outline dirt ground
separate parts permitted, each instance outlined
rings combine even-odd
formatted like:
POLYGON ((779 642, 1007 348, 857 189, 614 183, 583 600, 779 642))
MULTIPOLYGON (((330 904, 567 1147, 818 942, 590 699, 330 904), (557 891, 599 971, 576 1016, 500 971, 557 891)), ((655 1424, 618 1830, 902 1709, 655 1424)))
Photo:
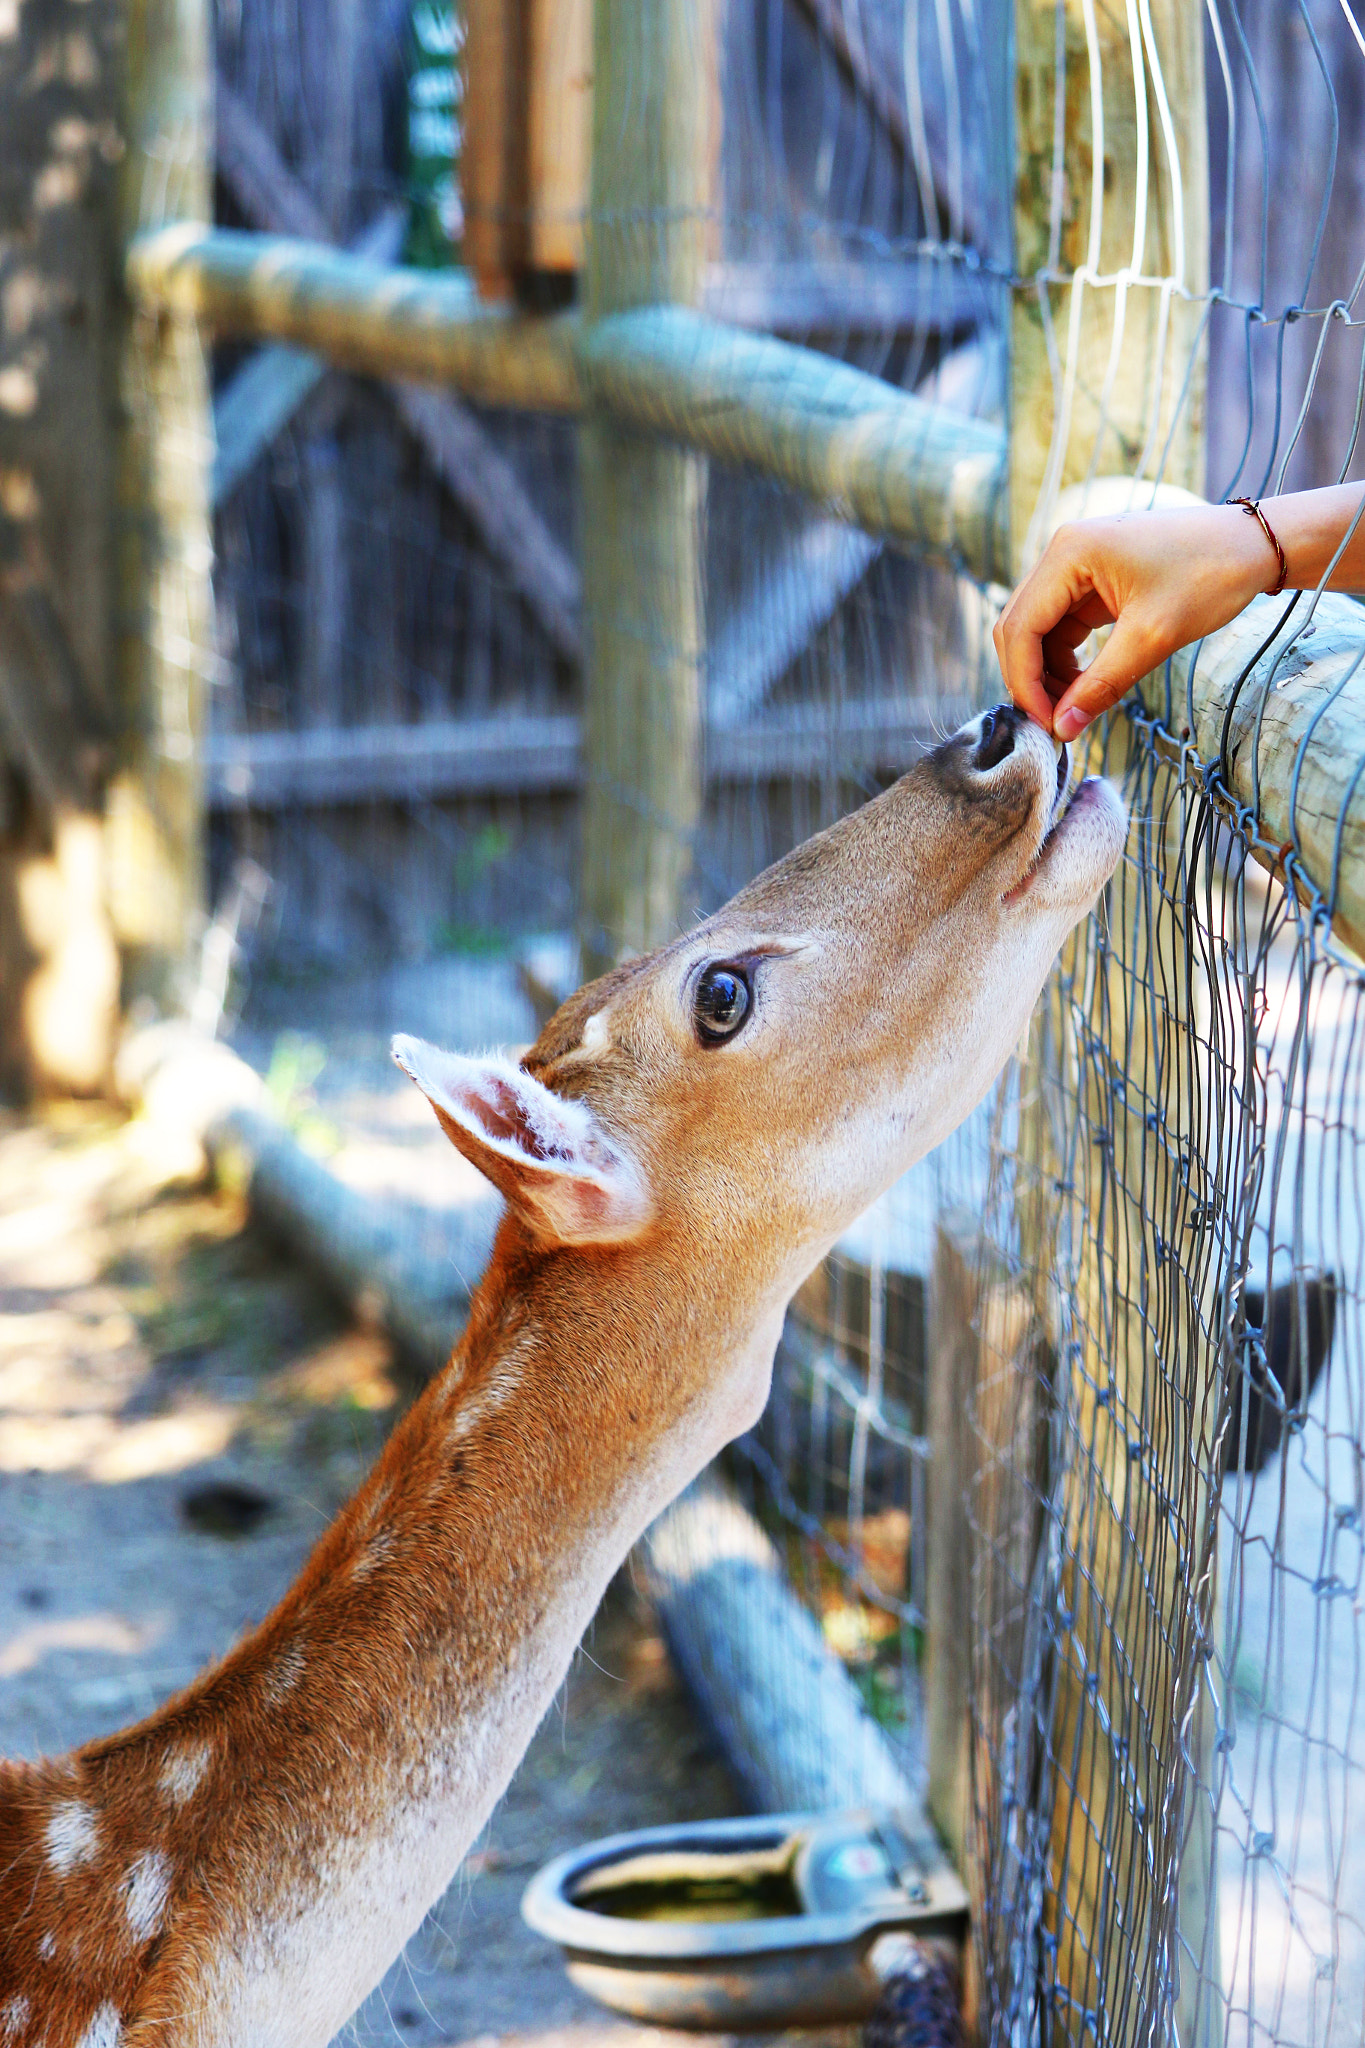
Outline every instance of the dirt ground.
MULTIPOLYGON (((144 1130, 100 1110, 66 1110, 34 1123, 0 1115, 0 1754, 31 1755, 63 1749, 132 1721, 186 1682, 274 1604, 327 1520, 363 1476, 407 1396, 383 1337, 350 1325, 325 1293, 252 1225, 239 1198, 183 1178, 184 1162, 158 1155, 144 1130)), ((613 1588, 564 1689, 484 1838, 437 1909, 342 2038, 360 2043, 469 2048, 643 2048, 685 2038, 616 2021, 573 1989, 554 1954, 524 1928, 516 1908, 528 1876, 553 1853, 615 1829, 736 1811, 733 1787, 688 1710, 648 1610, 624 1575, 613 1588)), ((850 2048, 851 2032, 786 2036, 808 2048, 850 2048)))

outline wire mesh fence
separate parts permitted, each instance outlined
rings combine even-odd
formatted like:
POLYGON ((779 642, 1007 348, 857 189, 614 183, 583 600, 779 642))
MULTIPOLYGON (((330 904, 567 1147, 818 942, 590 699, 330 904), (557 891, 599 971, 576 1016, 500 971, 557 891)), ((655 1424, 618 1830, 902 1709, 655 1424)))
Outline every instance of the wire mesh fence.
MULTIPOLYGON (((523 1040, 578 971, 665 936, 885 782, 999 689, 989 634, 1007 577, 1061 514, 1145 502, 1171 482, 1218 498, 1359 474, 1365 40, 1346 0, 1131 0, 1119 10, 966 0, 767 0, 752 8, 686 10, 672 40, 674 187, 652 186, 631 152, 657 109, 650 43, 622 20, 611 66, 597 63, 594 147, 618 181, 592 208, 561 159, 541 216, 465 105, 459 197, 467 258, 532 308, 579 298, 583 325, 665 293, 730 331, 780 337, 998 435, 1013 557, 926 560, 762 470, 659 443, 592 402, 586 429, 238 345, 218 353, 213 655, 203 663, 212 898, 238 958, 219 1023, 291 1093, 318 1097, 342 1161, 357 1130, 413 1144, 383 1077, 388 1031, 412 1028, 456 1045, 523 1040)), ((1068 948, 1020 1061, 953 1142, 890 1193, 802 1289, 786 1323, 768 1414, 726 1465, 914 1791, 935 1786, 933 1576, 953 1535, 932 1507, 943 1375, 972 1359, 952 1480, 967 1499, 962 1857, 973 1873, 982 2035, 992 2041, 1342 2043, 1365 2039, 1361 1772, 1362 974, 1341 877, 1359 869, 1365 753, 1348 619, 1306 598, 1255 637, 1211 713, 1216 647, 1152 683, 1091 752, 1126 784, 1135 823, 1120 876, 1068 948), (1312 666, 1328 644, 1348 650, 1324 686, 1312 666), (1324 754, 1336 761, 1331 807, 1312 779, 1324 754)), ((407 11, 237 4, 218 13, 220 220, 397 254, 430 190, 409 193, 402 140, 413 46, 407 11)), ((576 9, 527 31, 551 74, 581 56, 576 9)))

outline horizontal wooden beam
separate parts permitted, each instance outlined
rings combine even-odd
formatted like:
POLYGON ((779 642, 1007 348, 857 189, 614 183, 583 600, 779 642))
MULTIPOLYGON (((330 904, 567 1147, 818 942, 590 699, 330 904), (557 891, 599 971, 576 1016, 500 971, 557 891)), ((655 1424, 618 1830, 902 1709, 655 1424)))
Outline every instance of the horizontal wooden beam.
POLYGON ((271 339, 314 350, 336 365, 363 373, 450 385, 478 403, 571 414, 581 409, 581 386, 573 356, 573 316, 531 319, 480 302, 464 273, 441 273, 375 264, 315 242, 180 224, 134 240, 125 268, 130 292, 141 306, 193 320, 215 335, 271 339))
POLYGON ((914 333, 922 336, 953 337, 986 321, 1003 322, 1003 283, 963 264, 958 251, 918 254, 847 259, 731 261, 709 265, 702 283, 701 309, 708 317, 739 327, 797 339, 809 334, 914 333))
POLYGON ((742 332, 681 308, 652 307, 603 319, 578 336, 578 358, 591 398, 624 421, 686 443, 724 461, 755 467, 831 508, 866 532, 987 579, 1002 573, 1005 437, 1001 427, 925 402, 874 376, 790 343, 742 332))
MULTIPOLYGON (((1148 705, 1175 736, 1185 735, 1203 763, 1220 762, 1227 727, 1228 798, 1257 815, 1263 864, 1285 877, 1301 896, 1316 894, 1333 909, 1333 933, 1357 953, 1365 957, 1365 608, 1348 596, 1325 593, 1316 607, 1308 634, 1297 640, 1293 621, 1276 637, 1273 630, 1285 607, 1285 598, 1260 597, 1197 649, 1191 726, 1189 672, 1196 649, 1182 650, 1172 665, 1171 703, 1167 712, 1164 674, 1157 674, 1143 688, 1148 705), (1298 860, 1286 860, 1297 845, 1298 860)), ((1306 599, 1295 616, 1306 619, 1306 599)))
POLYGON ((751 464, 830 506, 868 532, 988 578, 1004 559, 1001 520, 1004 437, 1001 428, 938 407, 810 350, 669 307, 616 316, 584 331, 573 314, 535 320, 480 306, 464 279, 376 265, 312 244, 183 226, 136 241, 127 260, 130 287, 138 301, 196 319, 214 332, 267 337, 309 347, 348 368, 450 384, 481 402, 561 412, 580 411, 587 396, 622 419, 726 460, 751 464))
MULTIPOLYGON (((579 790, 584 780, 579 719, 565 713, 374 726, 213 735, 207 743, 205 765, 209 804, 219 811, 390 801, 418 801, 457 796, 538 795, 579 790)), ((755 723, 709 733, 706 766, 712 781, 726 782, 899 772, 935 741, 943 726, 921 705, 877 702, 844 706, 835 713, 823 707, 794 707, 755 723)), ((948 714, 969 715, 965 703, 948 714)))

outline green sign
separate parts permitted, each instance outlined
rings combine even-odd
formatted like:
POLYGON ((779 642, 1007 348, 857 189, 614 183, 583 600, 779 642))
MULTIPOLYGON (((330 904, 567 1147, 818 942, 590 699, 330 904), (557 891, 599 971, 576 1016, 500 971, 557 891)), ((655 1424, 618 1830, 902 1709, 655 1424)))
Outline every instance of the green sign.
POLYGON ((444 267, 458 261, 463 224, 459 182, 464 81, 459 59, 466 33, 462 7, 457 0, 416 0, 410 19, 407 95, 407 180, 409 223, 404 255, 408 263, 426 267, 444 267))

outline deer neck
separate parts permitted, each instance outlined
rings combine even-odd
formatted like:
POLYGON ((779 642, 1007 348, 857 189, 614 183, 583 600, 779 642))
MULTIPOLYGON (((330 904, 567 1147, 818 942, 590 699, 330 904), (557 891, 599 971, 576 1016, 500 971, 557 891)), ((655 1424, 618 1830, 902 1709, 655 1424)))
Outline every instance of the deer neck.
POLYGON ((81 1933, 123 1919, 130 1872, 146 1871, 140 1920, 151 1946, 96 1987, 120 2016, 124 2048, 164 2042, 290 2048, 329 2041, 439 1897, 503 1791, 615 1569, 646 1524, 760 1405, 782 1316, 779 1300, 736 1331, 691 1284, 661 1285, 656 1261, 637 1299, 634 1254, 538 1253, 509 1221, 453 1362, 401 1422, 369 1480, 328 1532, 284 1602, 222 1665, 150 1721, 45 1770, 29 1784, 30 1839, 19 1871, 33 1940, 90 1953, 81 1933), (716 1380, 716 1358, 732 1362, 705 1403, 687 1391, 716 1380))

